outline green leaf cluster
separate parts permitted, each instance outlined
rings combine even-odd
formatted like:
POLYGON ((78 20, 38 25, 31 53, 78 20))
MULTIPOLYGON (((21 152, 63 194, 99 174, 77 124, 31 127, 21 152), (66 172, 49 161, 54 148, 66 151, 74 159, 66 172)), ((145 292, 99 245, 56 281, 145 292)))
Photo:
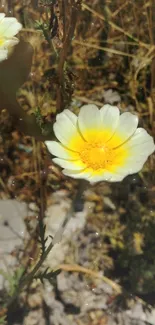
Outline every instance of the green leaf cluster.
POLYGON ((55 284, 56 279, 57 275, 62 271, 59 269, 55 271, 51 270, 53 271, 49 271, 49 270, 48 266, 43 272, 39 272, 35 277, 36 279, 40 279, 40 280, 43 284, 44 280, 48 280, 51 285, 55 284))

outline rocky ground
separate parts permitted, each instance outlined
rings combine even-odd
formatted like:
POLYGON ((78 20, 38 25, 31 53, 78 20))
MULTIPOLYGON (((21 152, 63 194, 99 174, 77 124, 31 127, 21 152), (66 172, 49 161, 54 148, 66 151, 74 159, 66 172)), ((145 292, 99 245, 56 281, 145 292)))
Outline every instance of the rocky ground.
MULTIPOLYGON (((61 268, 61 272, 57 277, 56 282, 53 286, 46 281, 43 286, 37 281, 30 290, 25 309, 21 314, 21 320, 10 320, 9 325, 42 325, 46 324, 59 325, 80 325, 84 324, 99 325, 142 325, 147 324, 154 325, 155 319, 155 310, 151 307, 145 306, 144 301, 131 295, 127 298, 122 294, 118 294, 118 279, 110 283, 107 277, 104 278, 104 255, 103 258, 103 269, 99 270, 95 269, 95 261, 92 260, 91 252, 96 249, 96 244, 99 240, 101 247, 101 237, 100 233, 96 231, 90 223, 90 220, 95 204, 86 200, 83 210, 72 215, 70 220, 67 225, 60 243, 56 244, 47 259, 46 266, 53 268, 61 268)), ((28 211, 34 209, 33 213, 35 216, 36 210, 35 204, 28 206, 15 200, 8 200, 6 201, 0 201, 1 227, 0 226, 1 250, 1 263, 0 268, 11 273, 11 268, 15 268, 17 261, 16 257, 12 256, 12 252, 16 249, 22 248, 26 234, 25 224, 23 220, 28 211), (12 217, 10 218, 10 212, 12 217)), ((47 208, 45 223, 47 231, 47 235, 54 235, 59 228, 66 213, 70 206, 71 201, 64 191, 57 191, 51 197, 52 205, 47 208)), ((115 215, 116 211, 115 204, 105 196, 105 208, 115 215)), ((8 281, 1 273, 1 290, 7 285, 8 281)), ((85 195, 88 200, 94 193, 90 189, 86 191, 85 195)))

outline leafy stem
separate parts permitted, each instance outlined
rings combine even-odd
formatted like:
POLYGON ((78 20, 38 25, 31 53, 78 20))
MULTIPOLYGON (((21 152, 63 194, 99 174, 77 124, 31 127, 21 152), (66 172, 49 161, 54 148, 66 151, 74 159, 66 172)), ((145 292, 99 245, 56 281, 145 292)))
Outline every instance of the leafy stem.
POLYGON ((40 226, 40 230, 42 233, 42 239, 40 238, 42 242, 42 255, 41 255, 39 260, 31 272, 26 275, 21 276, 19 283, 17 288, 16 286, 16 290, 13 295, 10 299, 8 303, 8 307, 12 305, 22 290, 26 285, 29 286, 33 280, 34 278, 38 278, 42 281, 43 279, 47 279, 47 280, 52 282, 52 277, 55 277, 59 272, 59 270, 53 271, 49 271, 48 273, 48 269, 44 269, 46 270, 42 273, 39 271, 47 257, 50 252, 55 244, 60 242, 67 223, 68 223, 70 219, 73 215, 74 211, 80 211, 78 206, 77 203, 79 200, 83 195, 87 187, 87 182, 83 180, 82 179, 79 183, 79 188, 78 186, 77 192, 73 200, 70 208, 65 217, 65 218, 54 236, 51 241, 47 248, 45 246, 46 241, 45 236, 45 229, 43 224, 41 222, 40 226))
POLYGON ((16 299, 20 293, 21 291, 25 286, 25 285, 29 285, 32 281, 33 279, 36 275, 42 265, 46 259, 48 255, 53 247, 53 241, 51 241, 51 242, 47 248, 42 255, 40 259, 31 272, 23 277, 19 283, 19 284, 16 291, 12 297, 11 298, 8 304, 8 307, 13 304, 13 303, 16 299))

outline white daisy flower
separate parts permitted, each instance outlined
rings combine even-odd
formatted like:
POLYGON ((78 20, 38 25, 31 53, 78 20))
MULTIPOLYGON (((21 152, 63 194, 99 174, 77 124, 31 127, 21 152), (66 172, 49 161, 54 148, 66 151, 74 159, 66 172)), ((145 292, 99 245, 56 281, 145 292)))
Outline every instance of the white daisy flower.
POLYGON ((127 175, 139 172, 142 168, 148 157, 155 149, 153 138, 142 128, 137 128, 138 122, 138 117, 128 112, 126 112, 120 115, 118 107, 107 104, 100 109, 99 109, 94 105, 84 105, 81 109, 79 115, 77 116, 67 109, 57 115, 54 125, 54 131, 57 138, 60 142, 52 141, 45 141, 47 147, 51 154, 57 157, 53 159, 53 162, 64 168, 62 172, 68 176, 79 179, 85 179, 92 183, 100 181, 108 181, 113 182, 122 181, 127 175))
POLYGON ((5 17, 5 15, 4 13, 0 13, 0 61, 7 59, 9 49, 15 45, 18 44, 19 40, 15 37, 14 36, 21 30, 22 26, 17 20, 16 18, 12 17, 5 17))

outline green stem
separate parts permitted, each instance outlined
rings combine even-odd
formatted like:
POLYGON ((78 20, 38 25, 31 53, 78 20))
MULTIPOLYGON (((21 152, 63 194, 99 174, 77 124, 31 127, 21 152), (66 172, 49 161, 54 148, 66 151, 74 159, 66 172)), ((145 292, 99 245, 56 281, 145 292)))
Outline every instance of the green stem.
POLYGON ((67 213, 62 225, 61 225, 59 229, 56 233, 52 241, 47 248, 43 254, 40 258, 40 259, 31 272, 23 277, 19 283, 18 287, 15 292, 13 296, 11 298, 8 304, 8 307, 13 304, 13 303, 16 299, 20 293, 21 291, 25 286, 25 285, 29 285, 32 281, 34 277, 46 259, 52 248, 53 248, 54 244, 55 244, 62 240, 61 239, 62 235, 67 224, 72 216, 78 201, 80 200, 82 195, 87 187, 87 182, 83 180, 82 180, 79 182, 79 186, 77 192, 70 208, 68 212, 67 213))
POLYGON ((25 286, 26 285, 30 284, 36 274, 44 262, 49 253, 53 247, 53 240, 49 245, 48 247, 36 265, 30 273, 23 278, 19 284, 19 285, 15 293, 11 298, 8 304, 8 308, 12 304, 20 293, 21 291, 25 286))

